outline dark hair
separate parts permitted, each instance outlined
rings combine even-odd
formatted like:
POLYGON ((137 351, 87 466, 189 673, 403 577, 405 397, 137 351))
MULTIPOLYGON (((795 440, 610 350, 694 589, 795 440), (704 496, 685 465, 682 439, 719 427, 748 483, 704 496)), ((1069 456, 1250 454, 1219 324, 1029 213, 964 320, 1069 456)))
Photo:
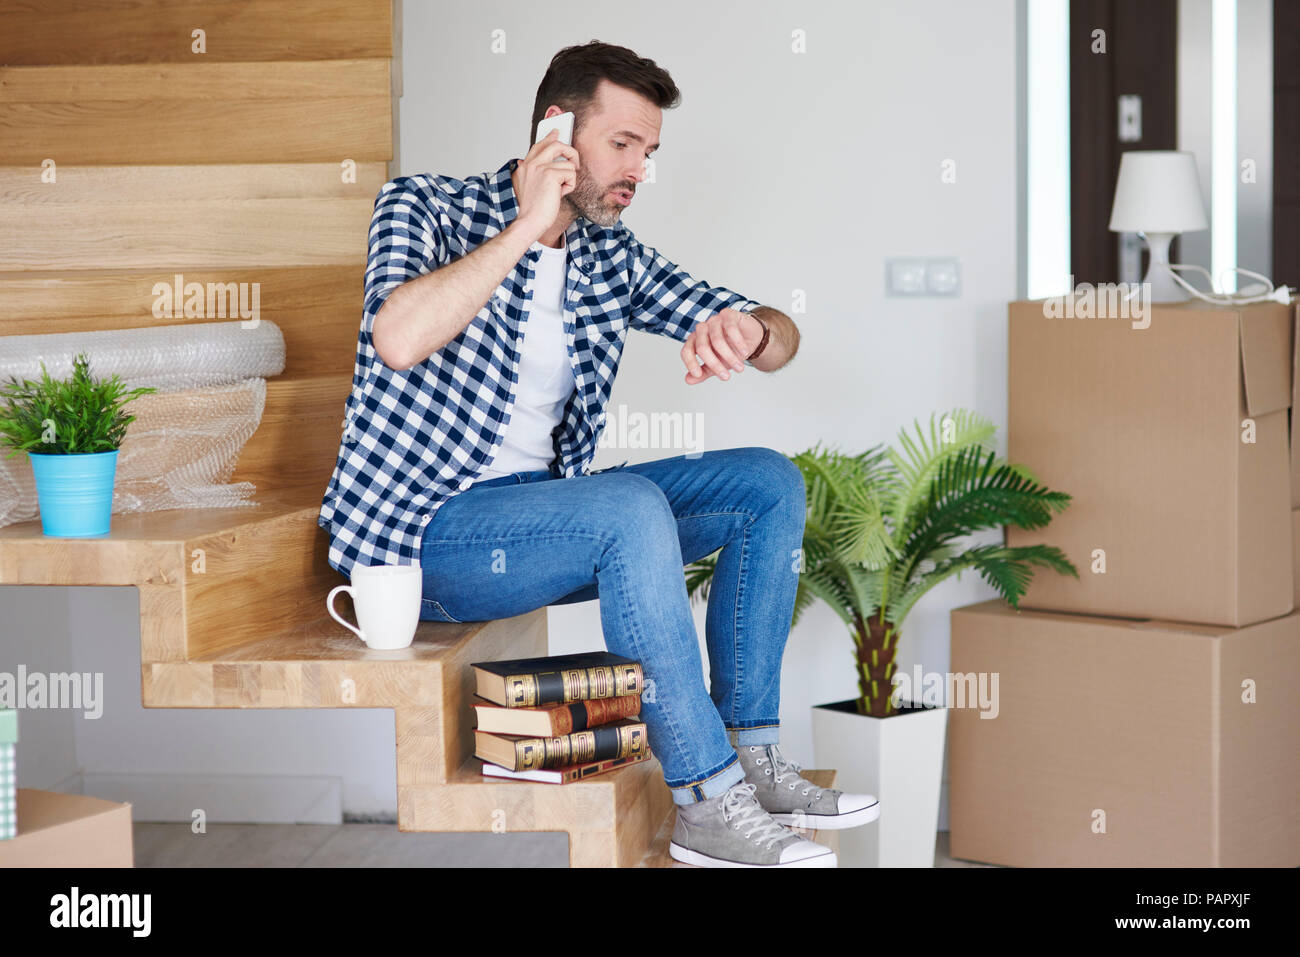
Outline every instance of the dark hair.
POLYGON ((602 78, 640 94, 662 109, 674 108, 680 101, 680 92, 668 72, 649 59, 640 57, 633 51, 625 47, 592 40, 585 44, 565 47, 554 55, 536 93, 528 141, 531 147, 534 143, 537 125, 552 103, 575 113, 575 139, 595 98, 598 85, 602 78))

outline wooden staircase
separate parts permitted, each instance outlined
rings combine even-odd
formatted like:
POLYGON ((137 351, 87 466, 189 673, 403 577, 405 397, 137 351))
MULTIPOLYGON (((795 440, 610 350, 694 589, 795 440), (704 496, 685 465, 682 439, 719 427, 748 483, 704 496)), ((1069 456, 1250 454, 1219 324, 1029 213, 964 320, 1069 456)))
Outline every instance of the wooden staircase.
MULTIPOLYGON (((152 287, 182 271, 186 282, 260 283, 261 317, 277 323, 286 338, 286 369, 269 381, 263 421, 242 452, 232 480, 256 484, 255 506, 114 515, 111 534, 97 539, 46 539, 37 520, 0 528, 0 585, 117 585, 139 589, 143 706, 157 708, 392 708, 396 717, 398 826, 403 831, 566 831, 572 866, 665 866, 672 821, 670 794, 655 759, 586 782, 560 786, 485 779, 473 754, 472 660, 547 654, 546 609, 502 621, 459 624, 422 622, 410 649, 371 651, 325 614, 325 596, 344 579, 327 564, 327 535, 315 522, 338 447, 360 320, 367 231, 375 194, 394 173, 395 99, 400 94, 399 11, 389 0, 272 0, 111 3, 83 0, 56 18, 36 4, 10 4, 0 12, 0 335, 138 328, 214 319, 154 317, 152 287), (207 53, 192 52, 193 29, 205 30, 207 53), (41 179, 47 159, 58 165, 56 183, 41 179)), ((833 783, 834 772, 808 772, 821 784, 833 783)))

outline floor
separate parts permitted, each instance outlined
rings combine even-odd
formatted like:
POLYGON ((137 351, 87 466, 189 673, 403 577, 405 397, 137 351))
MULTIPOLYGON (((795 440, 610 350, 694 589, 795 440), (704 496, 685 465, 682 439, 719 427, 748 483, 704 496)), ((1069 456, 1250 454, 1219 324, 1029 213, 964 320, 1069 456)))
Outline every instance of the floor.
MULTIPOLYGON (((136 867, 543 867, 567 867, 568 843, 565 833, 474 834, 404 834, 393 824, 293 825, 289 824, 210 824, 204 834, 193 834, 188 823, 137 823, 133 824, 136 867)), ((937 836, 935 867, 984 867, 992 866, 949 858, 949 833, 941 831, 937 836)))

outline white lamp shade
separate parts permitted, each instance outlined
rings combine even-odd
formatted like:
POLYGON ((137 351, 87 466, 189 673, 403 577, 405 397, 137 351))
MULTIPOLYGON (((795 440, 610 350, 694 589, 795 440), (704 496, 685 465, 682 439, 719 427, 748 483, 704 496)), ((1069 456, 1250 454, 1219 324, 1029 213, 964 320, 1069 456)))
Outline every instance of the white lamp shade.
POLYGON ((1179 233, 1207 229, 1209 225, 1202 198, 1194 153, 1183 151, 1129 151, 1122 154, 1109 229, 1118 232, 1179 233))

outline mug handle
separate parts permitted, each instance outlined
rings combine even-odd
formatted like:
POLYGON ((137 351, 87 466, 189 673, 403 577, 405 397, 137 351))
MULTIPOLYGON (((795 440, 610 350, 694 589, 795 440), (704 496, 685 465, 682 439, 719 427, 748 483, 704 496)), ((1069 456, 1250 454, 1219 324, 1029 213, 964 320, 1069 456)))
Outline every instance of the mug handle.
POLYGON ((337 594, 346 591, 353 599, 355 604, 356 594, 351 585, 343 584, 332 589, 327 598, 327 610, 333 619, 356 634, 359 639, 366 643, 365 635, 356 627, 350 624, 337 613, 334 607, 334 600, 337 594))

